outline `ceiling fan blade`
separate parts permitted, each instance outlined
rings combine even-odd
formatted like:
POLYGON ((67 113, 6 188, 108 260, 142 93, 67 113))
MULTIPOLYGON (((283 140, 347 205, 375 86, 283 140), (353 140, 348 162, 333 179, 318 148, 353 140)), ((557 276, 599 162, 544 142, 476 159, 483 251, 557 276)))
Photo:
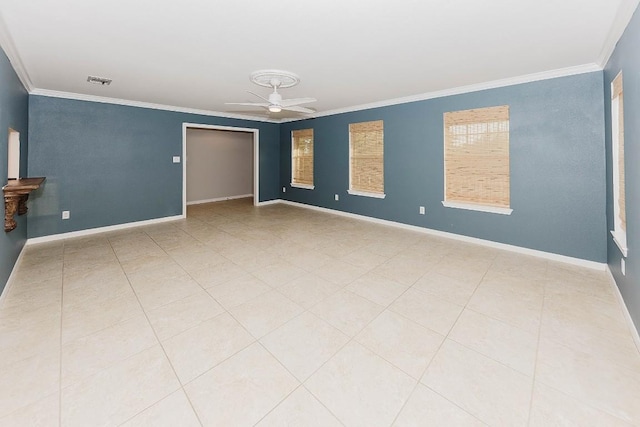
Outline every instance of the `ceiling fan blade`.
POLYGON ((249 93, 265 101, 270 103, 270 101, 269 99, 262 96, 256 93, 250 91, 246 91, 249 93))
POLYGON ((227 105, 233 105, 250 106, 269 107, 270 104, 268 103, 252 103, 248 102, 240 103, 230 103, 228 102, 224 104, 227 105))
POLYGON ((283 107, 294 106, 303 104, 308 103, 316 102, 318 100, 314 98, 295 98, 293 99, 285 99, 280 102, 280 105, 283 107))
POLYGON ((311 114, 317 112, 314 110, 309 108, 297 106, 287 106, 289 107, 282 106, 283 111, 284 110, 298 112, 307 114, 311 114))

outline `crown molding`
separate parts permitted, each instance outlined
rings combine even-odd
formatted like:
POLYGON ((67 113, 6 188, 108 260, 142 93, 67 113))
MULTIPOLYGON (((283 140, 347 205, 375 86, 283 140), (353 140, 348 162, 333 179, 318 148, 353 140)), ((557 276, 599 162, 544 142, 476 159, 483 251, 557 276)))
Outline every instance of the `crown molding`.
POLYGON ((13 67, 18 77, 22 84, 28 92, 32 91, 34 87, 32 82, 21 59, 14 42, 8 30, 2 14, 0 12, 0 46, 4 51, 13 67))
POLYGON ((184 113, 234 119, 256 121, 270 123, 280 123, 279 120, 268 119, 263 117, 237 114, 207 110, 189 108, 130 100, 69 92, 57 91, 37 88, 30 91, 30 95, 42 96, 67 99, 103 103, 135 107, 152 109, 184 113))
POLYGON ((408 103, 498 88, 568 76, 598 71, 604 69, 599 65, 595 63, 581 65, 520 76, 426 93, 371 103, 318 112, 302 118, 280 119, 269 119, 263 117, 197 109, 114 98, 36 88, 30 91, 30 95, 35 95, 104 103, 162 110, 217 117, 273 123, 286 123, 339 114, 408 103))
POLYGON ((371 103, 342 108, 320 112, 313 114, 308 117, 300 119, 283 119, 280 123, 293 122, 307 119, 365 110, 408 103, 450 96, 510 86, 544 80, 586 73, 598 71, 602 71, 602 67, 594 63, 590 63, 581 65, 531 74, 487 82, 420 94, 371 103))
POLYGON ((640 2, 640 0, 623 0, 618 9, 612 26, 604 43, 598 59, 598 65, 604 68, 612 55, 618 42, 622 36, 640 2))

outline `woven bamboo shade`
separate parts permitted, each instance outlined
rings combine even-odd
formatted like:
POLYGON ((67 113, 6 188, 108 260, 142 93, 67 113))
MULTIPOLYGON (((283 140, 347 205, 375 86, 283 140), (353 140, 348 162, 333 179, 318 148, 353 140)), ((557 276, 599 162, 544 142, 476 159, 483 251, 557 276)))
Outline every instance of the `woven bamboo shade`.
POLYGON ((313 185, 314 179, 314 152, 313 129, 304 129, 302 130, 294 130, 292 133, 292 184, 313 185))
POLYGON ((362 192, 384 194, 384 142, 383 121, 376 121, 349 124, 350 140, 350 189, 362 192))
POLYGON ((509 106, 499 106, 486 108, 444 113, 445 141, 445 201, 479 204, 506 208, 510 206, 509 136, 509 106))
MULTIPOLYGON (((625 184, 624 150, 624 124, 623 79, 622 72, 620 72, 612 82, 612 99, 618 98, 618 115, 617 113, 618 121, 618 177, 618 197, 619 217, 622 230, 626 232, 626 207, 625 184)), ((615 122, 612 126, 616 126, 615 122)))

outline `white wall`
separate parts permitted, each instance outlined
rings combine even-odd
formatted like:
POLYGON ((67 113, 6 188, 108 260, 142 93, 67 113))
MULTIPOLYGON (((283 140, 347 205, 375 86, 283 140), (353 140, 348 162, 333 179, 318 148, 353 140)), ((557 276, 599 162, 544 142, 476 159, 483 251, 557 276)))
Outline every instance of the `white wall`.
POLYGON ((248 132, 241 132, 201 129, 187 129, 187 139, 186 150, 187 204, 253 194, 253 134, 248 132))

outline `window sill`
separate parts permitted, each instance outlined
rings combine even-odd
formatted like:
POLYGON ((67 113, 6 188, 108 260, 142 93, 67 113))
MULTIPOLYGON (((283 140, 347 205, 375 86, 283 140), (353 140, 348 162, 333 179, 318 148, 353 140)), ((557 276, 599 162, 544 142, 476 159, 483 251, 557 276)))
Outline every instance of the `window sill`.
POLYGON ((614 230, 610 231, 610 232, 613 237, 613 240, 620 250, 622 254, 626 259, 628 254, 628 249, 626 243, 626 236, 620 236, 620 233, 616 234, 614 230))
POLYGON ((294 183, 290 183, 290 186, 293 188, 297 188, 313 190, 316 187, 313 185, 302 184, 294 183))
POLYGON ((353 195, 367 197, 382 199, 386 198, 386 194, 382 193, 376 193, 364 192, 352 190, 347 190, 348 194, 353 195))
POLYGON ((473 204, 469 203, 454 202, 446 201, 442 201, 443 206, 451 208, 468 210, 484 212, 489 213, 494 213, 504 215, 511 215, 514 209, 508 208, 504 208, 473 204))

